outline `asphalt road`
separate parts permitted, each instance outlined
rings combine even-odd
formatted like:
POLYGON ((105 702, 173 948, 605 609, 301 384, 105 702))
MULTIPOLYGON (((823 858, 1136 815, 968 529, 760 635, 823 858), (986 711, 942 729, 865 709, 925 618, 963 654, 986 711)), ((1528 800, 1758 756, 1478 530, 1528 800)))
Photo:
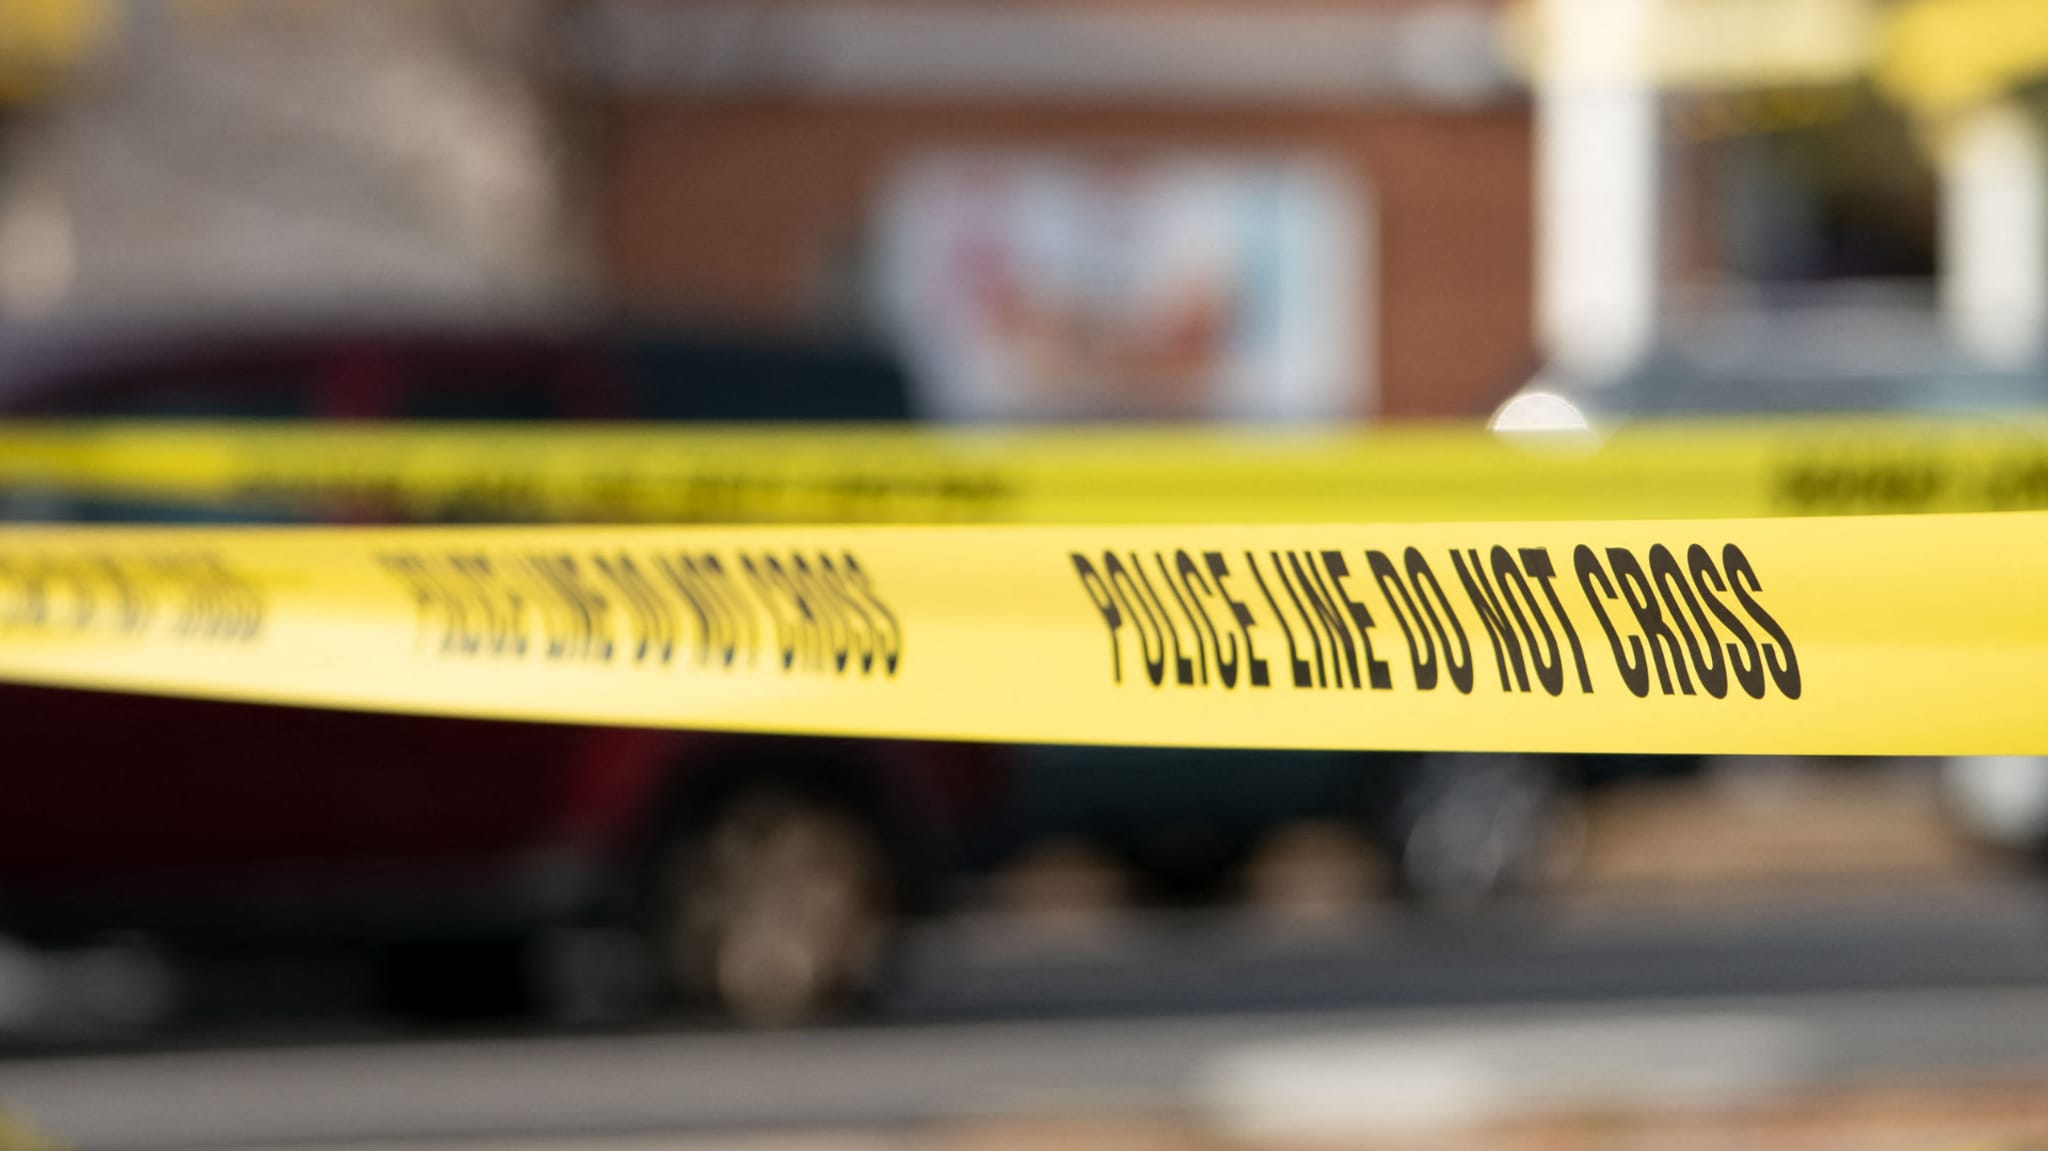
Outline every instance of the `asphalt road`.
POLYGON ((2048 991, 1981 990, 1865 993, 1505 1009, 1347 1011, 1208 1017, 864 1028, 800 1034, 731 1036, 660 1034, 356 1044, 173 1053, 11 1063, 0 1092, 37 1123, 87 1148, 291 1147, 336 1141, 613 1137, 654 1132, 900 1126, 996 1115, 1191 1112, 1230 1132, 1334 1134, 1518 1115, 1532 1106, 1604 1109, 1650 1105, 1755 1103, 1808 1087, 1864 1081, 2048 1074, 2048 991))
POLYGON ((1940 882, 1880 889, 1857 887, 1688 903, 1620 897, 1524 907, 1467 921, 1402 918, 1388 911, 1344 922, 1299 924, 1255 916, 1136 917, 1074 938, 1038 933, 1005 921, 969 922, 930 933, 920 942, 890 1012, 892 1018, 921 1021, 1394 1007, 1543 1003, 1839 990, 2048 984, 2048 889, 2028 883, 1940 882))
POLYGON ((423 1040, 342 1016, 227 1025, 186 1036, 175 1049, 14 1050, 0 1061, 0 1099, 87 1148, 278 1147, 333 1142, 913 1125, 975 1116, 1110 1111, 1196 1113, 1223 1130, 1343 1132, 1564 1105, 1603 1107, 1654 1101, 1743 1101, 1798 1087, 1887 1077, 2048 1076, 2048 899, 2028 888, 1972 885, 1772 899, 1682 910, 1612 901, 1463 929, 1424 930, 1379 916, 1309 927, 1242 917, 1145 918, 1071 937, 971 919, 930 931, 917 943, 887 1022, 766 1036, 646 1028, 547 1034, 511 1030, 423 1040))

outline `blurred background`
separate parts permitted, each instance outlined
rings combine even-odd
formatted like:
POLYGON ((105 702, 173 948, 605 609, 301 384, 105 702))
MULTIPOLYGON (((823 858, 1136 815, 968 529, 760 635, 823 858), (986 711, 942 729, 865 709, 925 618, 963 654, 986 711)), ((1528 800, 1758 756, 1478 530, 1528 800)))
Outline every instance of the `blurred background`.
MULTIPOLYGON (((2048 3, 2009 0, 0 0, 0 415, 384 420, 1223 421, 1317 426, 1446 418, 1515 429, 1656 415, 1920 411, 1998 418, 2048 401, 2048 3)), ((2048 760, 1834 761, 1215 753, 776 740, 373 716, 0 687, 0 1147, 828 1147, 2018 1147, 2048 1145, 2048 760)), ((47 489, 0 492, 9 520, 182 522, 326 517, 107 500, 47 489)))

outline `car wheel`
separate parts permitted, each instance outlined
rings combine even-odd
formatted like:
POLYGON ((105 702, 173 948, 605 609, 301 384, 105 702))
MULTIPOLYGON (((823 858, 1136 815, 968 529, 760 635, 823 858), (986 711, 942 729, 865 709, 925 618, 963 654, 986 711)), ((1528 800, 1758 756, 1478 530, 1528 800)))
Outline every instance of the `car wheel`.
POLYGON ((513 1018, 529 1014, 537 1004, 528 971, 527 940, 516 936, 499 939, 457 940, 409 943, 390 948, 382 957, 377 970, 376 998, 381 1005, 406 1020, 427 1025, 513 1018))
POLYGON ((656 860, 650 942, 663 984, 691 1001, 711 1004, 737 1022, 751 1026, 787 1026, 827 1018, 865 997, 877 984, 897 908, 890 857, 876 822, 847 802, 794 785, 768 784, 743 787, 670 842, 656 860))
POLYGON ((1427 755, 1416 761, 1405 776, 1383 829, 1394 887, 1402 899, 1428 908, 1453 911, 1477 906, 1502 895, 1536 887, 1548 871, 1561 833, 1575 807, 1553 763, 1533 755, 1427 755))
POLYGON ((2048 850, 2048 758, 2029 756, 1952 757, 1940 761, 1938 783, 1942 809, 1950 826, 1974 845, 2021 858, 2041 859, 2048 850))

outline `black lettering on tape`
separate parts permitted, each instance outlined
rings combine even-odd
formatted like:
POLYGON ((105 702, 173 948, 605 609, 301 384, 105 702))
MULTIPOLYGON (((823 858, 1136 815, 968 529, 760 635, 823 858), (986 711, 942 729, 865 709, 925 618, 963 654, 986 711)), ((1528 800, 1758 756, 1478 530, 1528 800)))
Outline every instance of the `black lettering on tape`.
POLYGON ((846 569, 849 582, 886 625, 886 631, 877 633, 878 642, 881 646, 883 663, 886 674, 892 677, 897 673, 905 652, 905 634, 897 616, 880 597, 865 571, 851 552, 843 552, 841 558, 846 569))
MULTIPOLYGON (((1218 595, 1229 607, 1243 645, 1248 684, 1253 687, 1269 687, 1270 683, 1267 661, 1257 656, 1250 632, 1256 625, 1254 616, 1246 605, 1231 596, 1225 581, 1231 574, 1221 552, 1209 551, 1203 556, 1216 585, 1218 595)), ((1233 637, 1231 659, 1224 663, 1219 649, 1219 668, 1226 687, 1234 686, 1238 666, 1237 639, 1233 637)))
MULTIPOLYGON (((1285 617, 1260 572, 1255 557, 1247 550, 1246 558, 1254 578, 1273 612, 1286 640, 1289 652, 1289 663, 1294 688, 1304 688, 1315 686, 1310 674, 1310 665, 1299 657, 1299 652, 1292 629, 1288 627, 1285 617)), ((1277 553, 1270 553, 1277 571, 1279 567, 1277 553)))
POLYGON ((1367 565, 1405 638, 1410 654, 1412 673, 1417 690, 1434 690, 1438 679, 1438 673, 1435 642, 1423 621, 1408 587, 1390 558, 1378 550, 1366 550, 1367 565))
POLYGON ((1542 609, 1513 557, 1504 546, 1495 545, 1489 555, 1492 570, 1501 590, 1501 596, 1519 628, 1533 663, 1539 684, 1553 697, 1561 694, 1563 687, 1562 653, 1542 609), (1541 647, 1522 609, 1525 603, 1542 637, 1541 647))
POLYGON ((1666 695, 1673 694, 1671 670, 1675 667, 1677 682, 1685 695, 1695 694, 1685 656, 1676 638, 1664 620, 1656 596, 1640 563, 1628 549, 1610 546, 1607 550, 1608 561, 1625 601, 1631 609, 1655 667, 1660 689, 1666 695), (1668 666, 1665 655, 1667 648, 1671 658, 1668 666))
MULTIPOLYGON (((1175 568, 1181 588, 1199 620, 1207 638, 1208 650, 1215 653, 1219 677, 1224 679, 1225 688, 1234 686, 1236 674, 1235 643, 1234 638, 1232 660, 1226 675, 1224 669, 1220 636, 1203 600, 1210 592, 1209 587, 1189 553, 1185 549, 1176 551, 1175 568), (1195 590, 1199 584, 1200 594, 1195 590)), ((1206 658, 1203 667, 1203 684, 1209 682, 1206 658)))
MULTIPOLYGON (((446 652, 454 641, 455 627, 452 617, 458 606, 433 579, 422 556, 408 552, 385 552, 376 557, 378 566, 395 578, 406 588, 415 606, 415 637, 425 637, 440 634, 440 649, 446 652)), ((11 572, 11 563, 0 559, 0 573, 11 572)), ((6 619, 13 622, 14 610, 10 607, 6 619)))
POLYGON ((762 561, 772 585, 779 589, 794 612, 798 638, 798 657, 797 670, 816 672, 822 671, 825 663, 826 641, 824 622, 820 613, 777 556, 764 553, 762 561))
POLYGON ((529 553, 524 559, 543 607, 543 619, 548 637, 546 652, 549 659, 592 659, 608 662, 614 653, 609 616, 610 601, 584 580, 575 556, 565 553, 529 553))
POLYGON ((1725 645, 1728 661, 1737 682, 1751 698, 1762 699, 1766 690, 1766 675, 1757 643, 1741 619, 1713 594, 1728 590, 1710 554, 1702 545, 1694 544, 1687 551, 1687 565, 1695 586, 1709 611, 1734 637, 1734 641, 1725 645))
POLYGON ((851 592, 842 574, 829 555, 819 552, 817 559, 819 578, 827 594, 835 600, 843 610, 853 614, 847 624, 857 651, 859 670, 864 676, 872 671, 877 649, 877 626, 867 607, 851 592))
POLYGON ((651 657, 664 666, 672 661, 677 629, 675 618, 668 604, 627 553, 621 551, 613 554, 595 554, 590 557, 592 566, 617 590, 626 610, 633 647, 631 657, 634 663, 645 662, 651 657))
POLYGON ((1415 589, 1417 600, 1441 646, 1447 670, 1453 684, 1461 694, 1470 694, 1474 685, 1474 656, 1456 610, 1418 548, 1410 547, 1404 553, 1404 566, 1415 589), (1457 640, 1457 654, 1453 656, 1450 638, 1454 634, 1457 640))
POLYGON ((1121 666, 1118 633, 1123 626, 1124 616, 1108 586, 1082 553, 1072 552, 1070 557, 1083 588, 1104 622, 1108 632, 1113 683, 1121 683, 1121 666))
POLYGON ((796 670, 822 670, 825 644, 822 625, 817 612, 776 556, 764 553, 761 558, 768 585, 780 594, 792 613, 794 666, 785 655, 785 668, 796 670))
POLYGON ((1748 558, 1734 543, 1724 546, 1723 562, 1733 594, 1752 619, 1776 643, 1762 645, 1763 656, 1773 682, 1787 699, 1799 699, 1802 685, 1796 654, 1786 630, 1754 599, 1754 594, 1761 593, 1762 587, 1748 558))
POLYGON ((724 663, 731 667, 737 652, 744 651, 749 667, 757 665, 762 647, 762 633, 752 602, 744 592, 739 581, 715 553, 705 552, 697 559, 705 580, 704 585, 720 605, 727 642, 724 663))
MULTIPOLYGON (((1368 683, 1375 690, 1390 690, 1392 686, 1389 667, 1386 661, 1375 657, 1370 634, 1375 622, 1365 605, 1353 598, 1341 581, 1351 573, 1341 554, 1333 550, 1325 550, 1321 556, 1337 598, 1344 604, 1358 633, 1361 642, 1368 683)), ((1357 664, 1352 663, 1353 686, 1358 687, 1357 664)))
POLYGON ((1522 568, 1529 576, 1537 581, 1551 610, 1566 638, 1576 669, 1582 693, 1590 694, 1593 690, 1582 644, 1554 584, 1556 572, 1547 550, 1539 547, 1519 549, 1522 568))
MULTIPOLYGON (((1208 681, 1208 657, 1201 631, 1185 597, 1173 574, 1169 569, 1161 552, 1154 551, 1154 560, 1162 579, 1180 610, 1181 616, 1186 619, 1194 638, 1194 647, 1196 654, 1196 668, 1199 674, 1199 684, 1206 685, 1208 681)), ((1198 681, 1184 677, 1179 681, 1185 685, 1198 681)), ((1187 661, 1180 660, 1179 667, 1185 670, 1187 661)))
POLYGON ((1353 687, 1358 686, 1358 645, 1352 644, 1352 625, 1343 622, 1343 614, 1337 613, 1337 603, 1323 584, 1323 576, 1315 567, 1315 557, 1309 557, 1309 565, 1303 568, 1298 551, 1290 551, 1285 558, 1294 571, 1294 581, 1309 604, 1309 610, 1303 614, 1309 623, 1309 634, 1317 638, 1317 661, 1315 665, 1316 684, 1323 684, 1323 643, 1329 643, 1329 680, 1335 680, 1336 688, 1343 688, 1343 662, 1339 662, 1338 655, 1349 655, 1353 687))
POLYGON ((837 675, 845 671, 853 649, 853 628, 841 606, 800 553, 791 553, 788 565, 791 579, 799 593, 811 607, 818 620, 824 641, 824 652, 829 654, 832 671, 837 675))
POLYGON ((478 628, 478 649, 494 657, 523 656, 527 647, 525 601, 516 588, 501 578, 490 557, 481 553, 451 553, 447 558, 452 583, 459 587, 463 599, 474 606, 478 628))
POLYGON ((1619 599, 1614 586, 1592 548, 1581 543, 1574 548, 1574 569, 1586 599, 1610 644, 1617 669, 1626 687, 1636 697, 1647 697, 1649 690, 1649 658, 1640 639, 1632 634, 1627 637, 1627 647, 1601 601, 1619 599), (1595 591, 1596 580, 1600 589, 1595 591))
POLYGON ((231 574, 220 556, 205 553, 178 556, 168 562, 184 598, 176 629, 183 634, 211 640, 240 641, 252 639, 260 632, 262 620, 262 598, 255 588, 231 574))
POLYGON ((1175 673, 1173 678, 1177 684, 1185 686, 1194 684, 1193 664, 1183 656, 1183 647, 1177 625, 1156 592, 1137 552, 1129 553, 1132 571, 1145 593, 1150 604, 1154 609, 1171 646, 1175 673))
POLYGON ((786 672, 792 669, 800 653, 801 639, 801 620, 795 617, 793 605, 784 604, 779 590, 769 582, 765 573, 749 554, 740 551, 736 556, 737 565, 752 588, 757 601, 769 616, 775 633, 775 648, 781 668, 786 672))
POLYGON ((1480 619, 1492 646, 1503 691, 1516 690, 1526 693, 1529 689, 1528 675, 1521 642, 1512 628, 1475 548, 1461 554, 1454 548, 1451 554, 1455 569, 1480 619), (1469 571, 1466 562, 1467 554, 1471 558, 1469 571), (1513 674, 1513 687, 1509 684, 1511 670, 1513 674))
POLYGON ((1117 597, 1126 617, 1138 631, 1148 679, 1156 687, 1164 683, 1167 646, 1164 631, 1127 570, 1113 552, 1105 551, 1103 558, 1111 588, 1117 597))
POLYGON ((730 642, 723 642, 729 634, 721 605, 717 601, 713 592, 705 585, 693 559, 685 554, 676 557, 658 556, 653 563, 689 609, 697 624, 696 665, 702 667, 707 666, 714 649, 721 652, 723 665, 730 666, 735 652, 730 642))
POLYGON ((1693 590, 1690 580, 1668 548, 1658 543, 1649 552, 1649 569, 1669 616, 1683 638, 1691 665, 1702 686, 1712 698, 1725 698, 1727 691, 1727 668, 1719 650, 1719 640, 1693 590), (1696 623, 1703 635, 1696 637, 1693 628, 1696 623))
POLYGON ((104 580, 112 591, 115 604, 114 617, 116 630, 130 635, 147 628, 153 609, 153 604, 146 589, 116 557, 100 554, 86 561, 95 573, 104 580))

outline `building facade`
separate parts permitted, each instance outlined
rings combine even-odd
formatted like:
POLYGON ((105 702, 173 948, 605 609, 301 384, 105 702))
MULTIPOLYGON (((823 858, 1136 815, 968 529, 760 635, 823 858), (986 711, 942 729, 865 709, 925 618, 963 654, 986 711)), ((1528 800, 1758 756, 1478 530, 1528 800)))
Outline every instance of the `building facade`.
POLYGON ((620 0, 594 7, 579 39, 604 161, 597 194, 602 262, 613 299, 628 309, 791 331, 856 326, 907 341, 937 391, 985 376, 976 395, 938 408, 970 415, 1224 415, 1287 419, 1482 415, 1533 368, 1532 115, 1499 56, 1493 9, 1447 0, 1337 4, 1115 0, 1099 3, 620 0), (985 382, 1033 376, 1052 400, 1003 403, 985 382), (968 296, 983 300, 952 320, 933 316, 968 296))

